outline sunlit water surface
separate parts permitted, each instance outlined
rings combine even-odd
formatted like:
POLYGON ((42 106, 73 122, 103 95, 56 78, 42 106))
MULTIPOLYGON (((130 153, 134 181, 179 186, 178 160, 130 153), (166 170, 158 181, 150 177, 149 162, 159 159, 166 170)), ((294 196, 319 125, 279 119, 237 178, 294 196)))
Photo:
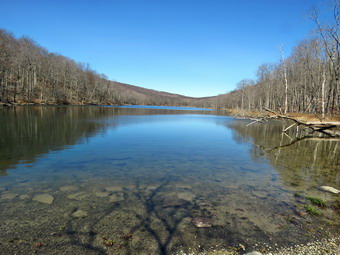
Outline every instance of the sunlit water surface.
POLYGON ((230 118, 218 111, 176 110, 176 108, 159 109, 99 107, 32 107, 0 108, 0 220, 0 254, 24 253, 61 254, 172 254, 183 252, 197 252, 230 249, 243 251, 241 244, 248 250, 259 249, 266 250, 295 243, 303 243, 318 238, 339 235, 339 214, 338 210, 339 196, 319 190, 322 185, 340 188, 340 145, 338 141, 309 139, 299 141, 289 146, 278 147, 290 143, 295 135, 293 129, 287 136, 281 133, 283 123, 277 122, 247 126, 249 121, 230 118), (322 209, 322 217, 306 214, 307 196, 317 196, 333 205, 322 209))

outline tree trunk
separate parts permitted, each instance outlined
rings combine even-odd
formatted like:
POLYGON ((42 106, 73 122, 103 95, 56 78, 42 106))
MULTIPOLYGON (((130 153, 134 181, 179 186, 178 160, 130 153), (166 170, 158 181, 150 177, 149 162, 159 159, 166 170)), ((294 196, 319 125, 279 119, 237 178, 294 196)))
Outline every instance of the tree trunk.
POLYGON ((323 77, 322 84, 322 119, 326 118, 325 117, 325 88, 326 76, 325 69, 322 74, 322 79, 323 77))

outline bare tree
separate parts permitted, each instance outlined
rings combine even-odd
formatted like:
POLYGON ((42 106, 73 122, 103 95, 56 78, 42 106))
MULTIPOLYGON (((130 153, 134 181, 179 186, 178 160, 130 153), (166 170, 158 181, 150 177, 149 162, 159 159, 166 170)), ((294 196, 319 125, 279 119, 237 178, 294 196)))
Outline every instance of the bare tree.
POLYGON ((283 49, 283 48, 282 44, 279 49, 280 51, 281 60, 283 71, 284 78, 285 94, 284 111, 285 114, 287 114, 288 108, 288 86, 287 71, 286 62, 283 49))
POLYGON ((340 39, 339 35, 340 21, 340 0, 334 0, 333 4, 332 11, 333 22, 329 23, 321 23, 318 16, 318 12, 315 8, 311 13, 310 17, 315 23, 317 27, 316 32, 321 39, 324 45, 325 51, 329 61, 330 67, 332 74, 331 81, 334 80, 334 85, 330 86, 331 94, 328 96, 332 97, 331 108, 332 114, 335 107, 336 101, 336 94, 338 94, 338 101, 340 101, 340 97, 339 93, 340 87, 339 83, 340 69, 340 39))

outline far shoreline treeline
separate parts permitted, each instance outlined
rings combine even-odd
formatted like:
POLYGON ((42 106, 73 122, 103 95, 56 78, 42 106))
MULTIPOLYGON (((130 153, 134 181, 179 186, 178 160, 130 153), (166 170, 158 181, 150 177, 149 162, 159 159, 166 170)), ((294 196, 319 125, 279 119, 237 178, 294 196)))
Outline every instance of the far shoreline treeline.
POLYGON ((53 53, 42 47, 32 40, 26 37, 17 39, 10 33, 4 30, 0 29, 0 102, 7 105, 14 104, 28 104, 77 105, 95 104, 102 105, 123 105, 127 104, 152 105, 190 105, 190 102, 196 99, 175 94, 147 89, 127 84, 111 81, 103 74, 99 74, 90 68, 89 64, 78 63, 71 59, 61 55, 53 53))
POLYGON ((280 53, 281 57, 278 63, 269 63, 263 64, 257 69, 257 80, 244 79, 239 82, 236 89, 228 93, 212 97, 196 98, 152 90, 108 80, 106 75, 98 73, 90 68, 88 64, 78 63, 71 59, 61 55, 50 52, 27 37, 17 39, 10 33, 0 28, 0 103, 8 105, 14 104, 33 104, 82 105, 87 104, 110 105, 127 105, 191 106, 198 107, 224 109, 237 109, 243 111, 261 111, 266 108, 282 112, 312 113, 325 115, 340 113, 340 40, 339 36, 340 0, 335 0, 331 15, 334 20, 327 23, 320 23, 316 10, 309 16, 315 24, 315 29, 311 35, 296 46, 290 56, 286 57, 281 46, 280 53))

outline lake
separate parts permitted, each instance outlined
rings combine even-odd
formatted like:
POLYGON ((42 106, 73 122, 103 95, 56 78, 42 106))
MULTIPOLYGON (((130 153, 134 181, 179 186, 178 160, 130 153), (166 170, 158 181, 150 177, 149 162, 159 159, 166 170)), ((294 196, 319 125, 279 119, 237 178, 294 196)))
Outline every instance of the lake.
POLYGON ((284 123, 275 121, 247 126, 251 121, 224 116, 222 111, 212 111, 195 109, 81 106, 34 106, 30 107, 0 107, 0 254, 200 254, 216 251, 229 251, 237 253, 256 249, 265 252, 284 246, 303 243, 326 237, 340 236, 339 196, 319 189, 324 185, 340 189, 340 142, 329 139, 304 139, 293 141, 301 135, 292 129, 285 134, 281 133, 284 123), (319 197, 328 204, 322 207, 314 206, 322 215, 312 215, 305 209, 312 204, 307 197, 319 197))

